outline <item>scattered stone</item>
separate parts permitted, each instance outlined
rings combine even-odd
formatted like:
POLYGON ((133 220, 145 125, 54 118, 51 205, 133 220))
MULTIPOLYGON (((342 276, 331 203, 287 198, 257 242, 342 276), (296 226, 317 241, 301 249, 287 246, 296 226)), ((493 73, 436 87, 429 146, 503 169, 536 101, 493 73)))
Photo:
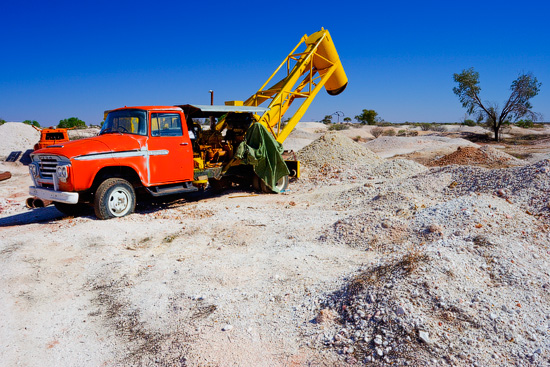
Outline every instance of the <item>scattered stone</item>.
POLYGON ((421 330, 419 330, 418 334, 421 341, 422 341, 427 344, 431 343, 431 341, 429 333, 425 331, 421 330))
POLYGON ((403 307, 399 306, 398 306, 395 311, 395 313, 397 316, 401 316, 405 314, 405 311, 403 307))
POLYGON ((328 308, 325 308, 321 310, 317 316, 315 321, 319 324, 331 323, 335 320, 337 316, 334 311, 328 308))

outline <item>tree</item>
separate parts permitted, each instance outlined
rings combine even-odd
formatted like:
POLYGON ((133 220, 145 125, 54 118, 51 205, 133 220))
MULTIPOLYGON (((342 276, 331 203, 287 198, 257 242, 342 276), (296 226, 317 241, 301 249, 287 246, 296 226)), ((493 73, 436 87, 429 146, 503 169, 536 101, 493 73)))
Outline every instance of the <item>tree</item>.
POLYGON ((363 109, 361 114, 356 116, 355 117, 355 118, 358 122, 364 124, 373 125, 377 122, 376 118, 378 114, 378 113, 373 110, 371 110, 363 109))
POLYGON ((453 92, 458 96, 463 107, 467 109, 468 114, 478 113, 478 122, 485 116, 488 126, 493 130, 495 141, 499 141, 499 132, 504 123, 511 119, 516 120, 524 116, 536 120, 540 115, 532 111, 532 106, 529 101, 539 93, 542 84, 530 73, 519 75, 517 79, 513 81, 510 87, 512 93, 501 110, 496 103, 482 103, 479 94, 481 90, 479 86, 479 74, 473 68, 462 70, 462 73, 453 75, 454 81, 459 85, 453 88, 453 92))
POLYGON ((346 117, 342 120, 347 123, 348 123, 352 121, 353 120, 349 117, 346 117))
POLYGON ((332 123, 332 115, 327 115, 320 121, 325 124, 329 124, 332 123))
POLYGON ((75 117, 72 117, 68 119, 60 120, 60 121, 57 127, 60 128, 72 128, 70 127, 82 128, 86 127, 86 123, 83 121, 75 117))
POLYGON ((40 125, 37 121, 33 120, 32 121, 30 120, 26 120, 22 122, 25 124, 31 125, 36 127, 40 127, 40 125))

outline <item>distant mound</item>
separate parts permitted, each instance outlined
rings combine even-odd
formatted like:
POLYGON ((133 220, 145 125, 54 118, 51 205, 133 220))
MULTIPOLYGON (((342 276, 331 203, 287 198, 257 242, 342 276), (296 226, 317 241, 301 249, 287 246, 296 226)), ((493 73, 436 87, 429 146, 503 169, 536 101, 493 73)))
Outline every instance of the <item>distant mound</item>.
POLYGON ((19 151, 24 152, 29 149, 33 149, 34 145, 40 140, 40 133, 31 126, 29 125, 18 122, 7 122, 7 123, 0 125, 0 135, 2 138, 2 142, 0 145, 0 158, 4 158, 14 151, 19 151))
POLYGON ((393 160, 387 160, 382 163, 374 168, 371 173, 373 177, 378 177, 391 179, 411 176, 427 170, 428 168, 421 164, 411 160, 405 159, 397 159, 393 160))
POLYGON ((444 166, 453 164, 462 165, 468 165, 481 166, 489 168, 501 168, 524 165, 526 162, 518 159, 504 152, 499 151, 489 146, 484 146, 480 148, 472 147, 460 147, 454 152, 433 161, 428 164, 430 166, 444 166))
POLYGON ((378 155, 369 150, 369 149, 338 132, 328 132, 302 149, 298 151, 298 157, 304 166, 311 168, 330 167, 338 168, 341 167, 351 168, 355 167, 357 168, 366 166, 371 167, 380 164, 382 160, 378 155))

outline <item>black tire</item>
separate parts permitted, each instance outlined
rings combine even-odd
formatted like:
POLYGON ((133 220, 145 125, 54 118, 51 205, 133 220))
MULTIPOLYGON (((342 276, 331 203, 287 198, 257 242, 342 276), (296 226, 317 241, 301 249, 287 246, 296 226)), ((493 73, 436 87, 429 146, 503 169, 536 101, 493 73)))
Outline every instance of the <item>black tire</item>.
MULTIPOLYGON (((264 193, 274 193, 277 192, 273 190, 266 185, 263 180, 261 180, 256 174, 253 179, 253 187, 255 190, 260 191, 264 193)), ((279 192, 283 192, 284 191, 288 188, 289 182, 289 176, 288 175, 281 177, 276 183, 275 188, 279 190, 279 192)))
POLYGON ((68 216, 78 216, 84 213, 88 210, 90 209, 87 204, 80 203, 74 204, 70 204, 58 202, 53 203, 57 210, 68 216))
POLYGON ((227 188, 231 186, 231 183, 227 178, 223 177, 222 178, 218 180, 213 178, 209 179, 209 185, 211 190, 216 193, 220 193, 227 189, 227 188))
POLYGON ((262 181, 255 173, 252 179, 252 186, 255 191, 262 191, 261 181, 262 183, 262 181))
POLYGON ((102 182, 96 191, 94 199, 94 210, 97 217, 102 220, 118 217, 122 217, 134 212, 136 203, 136 196, 133 186, 126 180, 119 178, 109 178, 102 182))

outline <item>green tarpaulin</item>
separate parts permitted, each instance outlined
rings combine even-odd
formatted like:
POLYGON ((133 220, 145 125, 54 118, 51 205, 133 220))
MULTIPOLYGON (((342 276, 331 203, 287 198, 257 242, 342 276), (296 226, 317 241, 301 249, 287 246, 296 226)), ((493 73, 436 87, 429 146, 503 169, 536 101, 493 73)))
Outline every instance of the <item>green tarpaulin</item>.
POLYGON ((289 171, 281 155, 283 151, 283 147, 264 126, 258 123, 255 123, 247 130, 245 140, 238 147, 236 153, 236 157, 240 159, 244 164, 252 165, 255 173, 270 188, 277 193, 276 182, 283 177, 289 175, 289 171))

